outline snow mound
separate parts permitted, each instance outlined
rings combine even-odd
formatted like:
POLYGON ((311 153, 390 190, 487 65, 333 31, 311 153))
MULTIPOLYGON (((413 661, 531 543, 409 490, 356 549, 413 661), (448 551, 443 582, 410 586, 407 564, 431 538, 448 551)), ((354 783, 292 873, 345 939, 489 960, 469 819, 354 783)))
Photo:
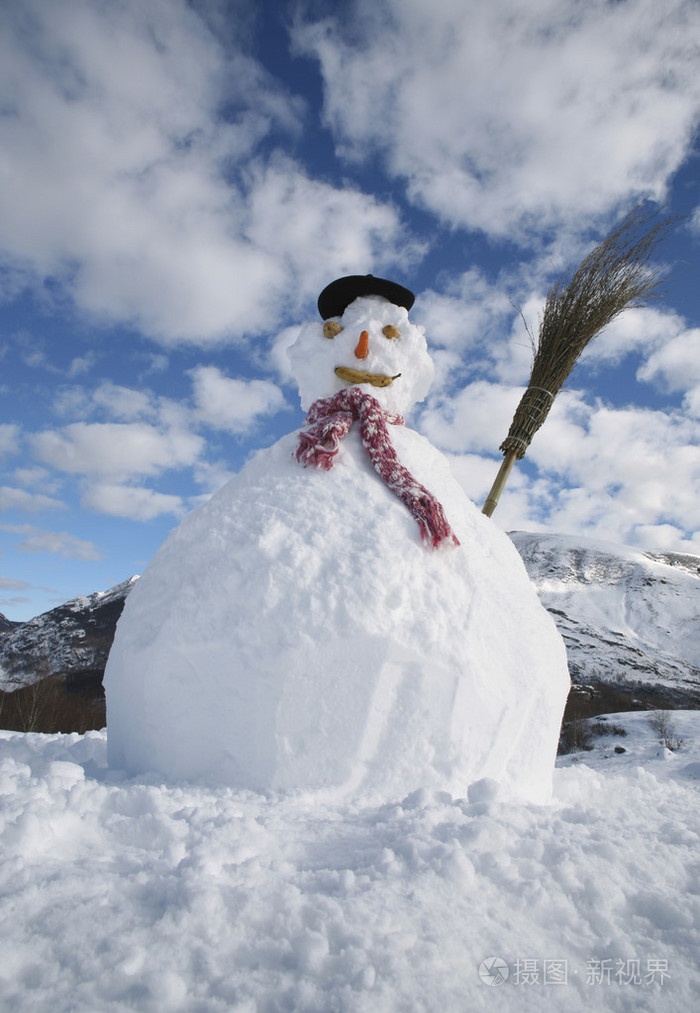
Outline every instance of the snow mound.
POLYGON ((397 425, 391 435, 402 463, 440 499, 461 546, 433 552, 422 544, 414 519, 373 471, 353 428, 331 472, 302 468, 293 458, 295 433, 258 455, 210 501, 189 515, 167 540, 128 597, 105 673, 110 765, 133 773, 157 771, 168 779, 202 780, 260 791, 323 791, 332 795, 380 800, 400 798, 417 789, 445 790, 463 796, 471 783, 487 778, 500 782, 505 793, 541 802, 549 797, 560 722, 569 684, 564 646, 509 539, 470 503, 452 476, 446 459, 418 434, 397 425))
POLYGON ((105 768, 105 733, 65 736, 0 733, 0 885, 0 1008, 35 1013, 216 1013, 270 1011, 369 1013, 468 1011, 587 1013, 592 1009, 619 1013, 691 1011, 700 991, 697 854, 700 831, 698 784, 687 769, 700 767, 700 712, 672 712, 684 744, 672 760, 662 760, 646 714, 610 715, 610 726, 625 726, 627 737, 596 738, 596 750, 559 760, 551 806, 504 803, 483 783, 464 799, 422 789, 392 804, 365 806, 277 798, 204 786, 162 784, 154 776, 131 779, 105 768), (496 962, 502 973, 499 985, 487 974, 496 962))

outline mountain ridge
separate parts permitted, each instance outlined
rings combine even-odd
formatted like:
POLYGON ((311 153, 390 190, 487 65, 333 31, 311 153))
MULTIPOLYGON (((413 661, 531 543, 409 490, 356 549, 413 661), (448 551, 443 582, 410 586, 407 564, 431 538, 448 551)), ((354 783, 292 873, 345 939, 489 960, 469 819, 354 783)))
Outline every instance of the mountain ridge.
POLYGON ((602 684, 643 705, 700 708, 700 556, 671 552, 654 552, 571 536, 510 532, 542 602, 553 617, 566 644, 573 687, 586 687, 589 697, 602 684))
POLYGON ((11 624, 5 629, 0 628, 0 686, 16 689, 34 682, 38 679, 57 676, 72 680, 101 678, 114 635, 114 630, 129 591, 137 578, 131 577, 109 589, 78 597, 25 622, 11 624))

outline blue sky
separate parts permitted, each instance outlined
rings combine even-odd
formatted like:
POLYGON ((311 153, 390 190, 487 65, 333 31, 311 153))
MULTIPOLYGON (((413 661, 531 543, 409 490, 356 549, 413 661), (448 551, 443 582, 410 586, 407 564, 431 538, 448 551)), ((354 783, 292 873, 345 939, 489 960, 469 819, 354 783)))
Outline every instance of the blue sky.
POLYGON ((142 570, 177 521, 237 471, 251 454, 304 421, 284 353, 300 324, 315 318, 317 293, 336 276, 370 272, 397 280, 417 293, 411 319, 423 325, 437 366, 436 383, 410 422, 448 454, 467 493, 481 506, 501 459, 498 450, 529 374, 530 344, 515 303, 535 330, 546 290, 558 276, 571 270, 623 213, 645 198, 686 216, 663 249, 664 296, 645 309, 628 311, 590 346, 525 459, 515 470, 493 520, 504 529, 549 530, 657 549, 700 553, 700 299, 697 282, 700 235, 700 58, 700 5, 682 0, 491 0, 358 0, 348 3, 143 0, 8 0, 0 12, 0 612, 24 620, 76 595, 106 588, 142 570))

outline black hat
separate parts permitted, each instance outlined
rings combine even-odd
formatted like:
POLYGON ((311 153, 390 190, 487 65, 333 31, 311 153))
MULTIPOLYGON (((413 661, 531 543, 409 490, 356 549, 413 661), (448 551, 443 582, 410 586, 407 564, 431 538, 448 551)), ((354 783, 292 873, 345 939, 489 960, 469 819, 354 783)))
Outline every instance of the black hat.
POLYGON ((392 303, 410 310, 415 300, 414 294, 404 287, 394 282, 368 274, 343 277, 331 283, 323 290, 318 299, 318 307, 321 317, 325 320, 334 316, 341 316, 349 304, 361 296, 377 295, 383 297, 392 303))

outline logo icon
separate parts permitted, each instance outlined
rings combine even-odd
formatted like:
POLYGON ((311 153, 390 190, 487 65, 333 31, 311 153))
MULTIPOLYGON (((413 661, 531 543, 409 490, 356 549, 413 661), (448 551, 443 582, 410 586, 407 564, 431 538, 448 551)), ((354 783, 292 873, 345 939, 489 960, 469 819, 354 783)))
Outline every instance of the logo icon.
POLYGON ((479 974, 482 981, 489 986, 499 986, 505 983, 509 976, 509 967, 506 961, 499 957, 493 956, 484 960, 479 967, 479 974))

